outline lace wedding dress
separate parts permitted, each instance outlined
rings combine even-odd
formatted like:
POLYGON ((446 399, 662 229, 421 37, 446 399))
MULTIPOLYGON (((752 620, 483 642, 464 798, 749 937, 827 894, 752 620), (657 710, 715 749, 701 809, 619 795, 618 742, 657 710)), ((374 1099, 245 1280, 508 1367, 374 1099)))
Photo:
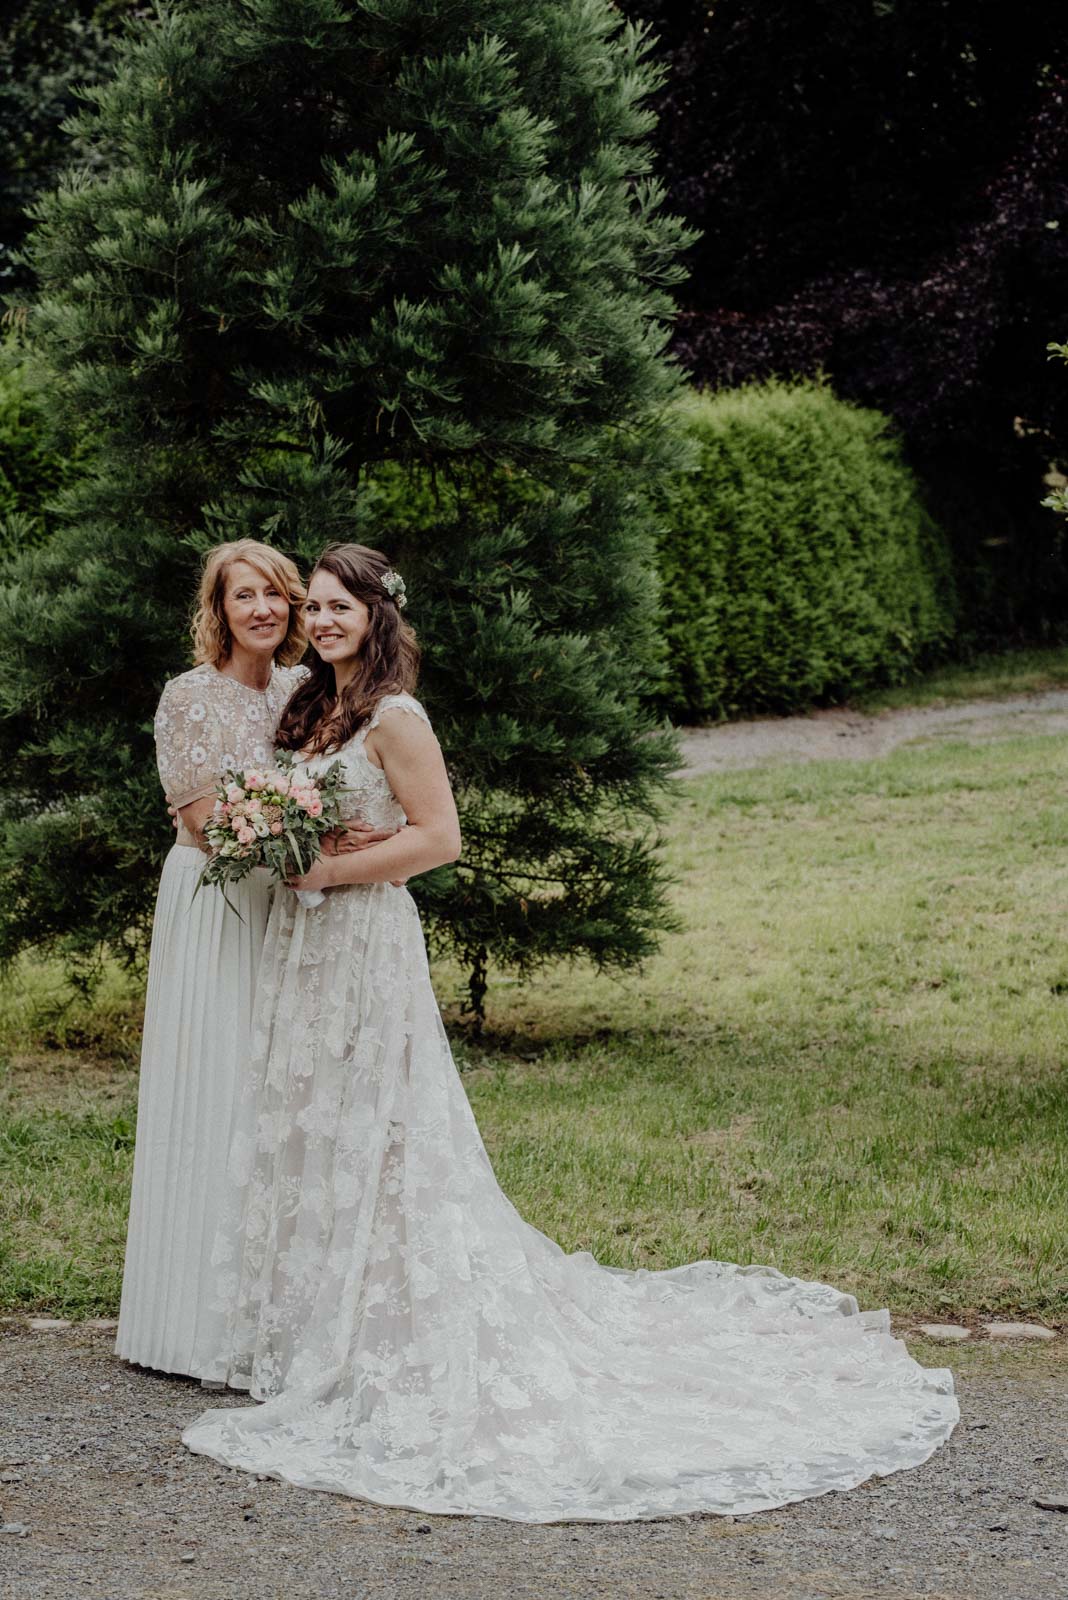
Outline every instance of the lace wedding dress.
MULTIPOLYGON (((663 1272, 606 1270, 585 1253, 569 1255, 522 1219, 498 1186, 453 1062, 432 991, 417 912, 406 891, 378 884, 330 891, 322 907, 304 911, 292 895, 279 895, 271 913, 256 1005, 252 1061, 244 1077, 229 1164, 229 1211, 219 1235, 219 1305, 233 1314, 229 1356, 210 1375, 250 1390, 262 1406, 205 1411, 183 1436, 188 1447, 217 1461, 305 1486, 429 1512, 486 1514, 529 1522, 630 1519, 697 1511, 738 1513, 773 1507, 921 1463, 947 1439, 959 1417, 950 1374, 921 1368, 889 1332, 886 1313, 860 1314, 852 1296, 766 1268, 705 1261, 663 1272)), ((352 809, 380 827, 404 820, 384 775, 364 754, 365 729, 343 749, 352 809)), ((410 697, 389 697, 377 713, 426 715, 410 697)))

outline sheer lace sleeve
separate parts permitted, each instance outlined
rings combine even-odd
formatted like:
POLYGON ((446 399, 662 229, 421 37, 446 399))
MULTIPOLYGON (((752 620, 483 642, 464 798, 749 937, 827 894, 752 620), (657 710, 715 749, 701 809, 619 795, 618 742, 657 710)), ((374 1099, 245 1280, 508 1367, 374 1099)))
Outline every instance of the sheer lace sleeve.
POLYGON ((365 735, 379 726, 383 712, 394 709, 411 713, 430 726, 430 719, 421 703, 412 696, 405 694, 384 695, 378 702, 372 716, 361 731, 365 735))
POLYGON ((211 701, 210 684, 202 675, 194 672, 183 675, 166 683, 154 720, 158 772, 168 801, 179 808, 212 794, 223 764, 222 733, 211 701))

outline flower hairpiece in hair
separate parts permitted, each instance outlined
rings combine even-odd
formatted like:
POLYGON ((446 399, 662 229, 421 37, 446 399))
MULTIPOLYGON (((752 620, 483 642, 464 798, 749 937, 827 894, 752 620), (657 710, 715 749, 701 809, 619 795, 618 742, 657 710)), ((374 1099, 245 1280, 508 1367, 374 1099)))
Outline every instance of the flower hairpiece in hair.
POLYGON ((388 569, 382 576, 382 585, 388 595, 393 598, 399 609, 403 609, 406 604, 406 588, 405 583, 401 575, 392 569, 388 569))

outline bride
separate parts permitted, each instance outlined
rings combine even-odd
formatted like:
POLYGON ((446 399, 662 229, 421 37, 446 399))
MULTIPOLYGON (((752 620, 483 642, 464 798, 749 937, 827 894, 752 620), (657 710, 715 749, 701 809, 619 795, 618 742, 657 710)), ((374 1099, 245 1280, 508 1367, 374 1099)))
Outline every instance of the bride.
POLYGON ((661 1272, 606 1270, 585 1253, 569 1255, 523 1220, 498 1187, 452 1059, 431 987, 420 924, 410 895, 390 882, 456 858, 460 831, 442 757, 414 687, 419 652, 401 613, 404 586, 378 551, 343 545, 325 552, 310 580, 305 621, 317 661, 284 712, 277 738, 315 770, 343 761, 350 809, 380 827, 408 825, 372 848, 320 861, 298 886, 326 889, 324 904, 311 910, 280 893, 271 912, 227 1175, 229 1197, 216 1253, 218 1305, 230 1312, 228 1351, 210 1375, 251 1392, 263 1405, 206 1411, 183 1434, 188 1447, 217 1461, 298 1484, 427 1512, 485 1514, 525 1521, 620 1520, 688 1512, 744 1513, 787 1503, 922 1463, 948 1438, 959 1416, 948 1371, 922 1369, 890 1333, 886 1312, 860 1313, 852 1296, 766 1268, 704 1261, 661 1272))

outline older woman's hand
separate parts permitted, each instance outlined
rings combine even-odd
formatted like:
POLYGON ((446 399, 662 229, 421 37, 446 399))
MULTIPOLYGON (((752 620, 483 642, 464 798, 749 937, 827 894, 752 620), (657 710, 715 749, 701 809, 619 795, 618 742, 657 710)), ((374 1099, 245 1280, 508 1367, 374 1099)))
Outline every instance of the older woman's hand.
MULTIPOLYGON (((322 837, 323 856, 347 854, 364 849, 393 837, 401 828, 377 829, 371 824, 356 818, 347 821, 340 827, 322 837)), ((392 886, 403 887, 408 882, 407 877, 391 880, 392 886)))
POLYGON ((323 855, 338 855, 360 850, 390 838, 400 830, 395 828, 379 829, 359 819, 352 819, 322 837, 323 855))

